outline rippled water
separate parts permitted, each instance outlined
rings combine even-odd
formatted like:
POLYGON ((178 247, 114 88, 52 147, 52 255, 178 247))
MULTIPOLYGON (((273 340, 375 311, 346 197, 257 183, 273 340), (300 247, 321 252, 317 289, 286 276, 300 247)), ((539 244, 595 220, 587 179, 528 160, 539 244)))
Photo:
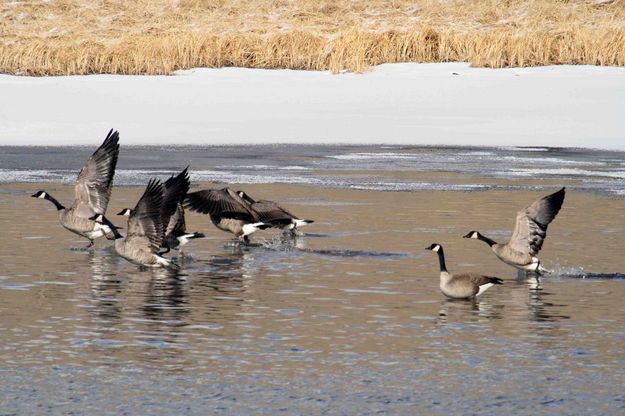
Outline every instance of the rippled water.
MULTIPOLYGON (((167 175, 190 163, 193 181, 228 183, 269 183, 306 184, 323 187, 389 191, 447 190, 526 189, 533 186, 524 180, 541 179, 564 181, 581 190, 613 195, 625 195, 625 152, 552 148, 474 148, 395 146, 295 146, 275 145, 253 146, 192 146, 160 147, 122 146, 115 182, 119 185, 142 185, 154 174, 167 175), (444 175, 449 173, 482 177, 481 181, 446 179, 444 175), (416 178, 410 175, 416 173, 437 174, 437 178, 416 178), (509 180, 508 184, 502 185, 500 180, 509 180)), ((93 151, 92 147, 0 147, 0 183, 48 181, 66 183, 73 183, 77 171, 93 151)))
MULTIPOLYGON (((615 178, 581 180, 577 177, 504 177, 485 168, 478 172, 436 172, 434 155, 430 167, 411 169, 413 157, 362 156, 366 153, 404 154, 396 149, 368 148, 316 155, 263 155, 247 167, 238 164, 209 166, 210 155, 197 169, 211 170, 258 177, 239 185, 255 196, 276 200, 303 217, 315 219, 306 236, 290 241, 271 231, 257 233, 254 247, 240 249, 229 244, 229 236, 215 229, 204 216, 188 214, 188 229, 206 232, 208 238, 190 243, 180 271, 143 271, 116 256, 108 243, 100 240, 93 251, 78 250, 87 243, 59 227, 53 205, 27 196, 43 188, 63 202, 71 200, 72 188, 62 183, 61 174, 51 183, 4 183, 0 185, 0 223, 5 243, 0 251, 0 414, 376 414, 622 414, 625 410, 625 309, 623 302, 625 270, 625 204, 615 178), (557 270, 553 276, 540 280, 517 277, 516 271, 496 260, 484 244, 459 238, 472 228, 501 241, 509 236, 516 210, 563 184, 568 190, 563 209, 551 226, 541 257, 546 267, 557 270), (423 249, 434 241, 445 245, 449 270, 479 272, 504 278, 504 285, 492 288, 476 302, 446 300, 439 291, 436 255, 423 249), (304 183, 262 183, 267 171, 278 177, 310 179, 304 183), (388 191, 390 182, 428 184, 407 192, 388 191), (372 157, 377 165, 360 165, 355 160, 372 157), (341 178, 352 185, 332 185, 328 178, 341 178), (362 178, 382 184, 369 190, 362 178), (276 169, 279 164, 306 168, 276 169)), ((158 172, 167 176, 183 156, 175 153, 172 159, 149 159, 135 165, 142 173, 134 181, 158 172)), ((115 187, 110 208, 111 213, 135 202, 143 190, 137 186, 115 187)), ((222 148, 218 161, 243 159, 222 148)), ((50 176, 51 163, 43 156, 39 170, 50 176)), ((606 154, 606 166, 616 166, 618 154, 606 154)), ((570 155, 570 159, 589 162, 586 156, 570 155)), ((119 179, 131 183, 132 174, 119 179)), ((586 165, 593 173, 601 167, 586 165)))

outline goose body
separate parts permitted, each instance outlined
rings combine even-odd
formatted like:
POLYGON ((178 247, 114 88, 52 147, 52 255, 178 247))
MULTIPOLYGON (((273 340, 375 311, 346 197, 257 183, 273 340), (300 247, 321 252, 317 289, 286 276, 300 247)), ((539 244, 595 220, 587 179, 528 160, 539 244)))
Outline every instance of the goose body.
MULTIPOLYGON (((190 233, 186 232, 186 225, 184 213, 184 209, 182 203, 188 190, 189 179, 188 174, 187 167, 176 177, 172 176, 163 185, 165 194, 177 181, 182 181, 183 185, 183 194, 181 190, 179 202, 178 200, 173 214, 164 213, 162 220, 165 226, 165 236, 161 244, 161 250, 166 250, 158 254, 165 254, 174 249, 178 250, 182 253, 182 247, 188 243, 192 239, 204 237, 204 234, 198 232, 190 233)), ((129 208, 125 208, 117 214, 119 215, 128 216, 132 215, 133 210, 129 208)))
POLYGON ((440 272, 440 289, 443 294, 448 297, 457 299, 472 298, 479 296, 494 285, 498 285, 503 284, 502 279, 495 277, 473 274, 459 274, 455 275, 448 272, 446 268, 443 247, 439 244, 433 244, 425 249, 437 252, 439 258, 440 272))
MULTIPOLYGON (((127 222, 127 236, 123 236, 115 229, 113 229, 115 240, 115 250, 120 256, 133 263, 147 267, 169 267, 174 265, 169 260, 161 256, 158 251, 161 246, 165 236, 165 223, 174 212, 179 201, 183 198, 189 185, 185 170, 175 178, 167 190, 158 179, 151 179, 136 206, 132 209, 127 222)), ((113 226, 103 215, 99 215, 93 218, 110 226, 113 226)))
POLYGON ((256 201, 243 191, 238 191, 237 193, 242 199, 249 204, 251 208, 259 214, 261 221, 271 224, 272 227, 290 231, 292 235, 297 235, 299 228, 314 222, 313 220, 300 219, 273 201, 265 200, 260 200, 256 201))
POLYGON ((203 190, 187 194, 185 199, 184 206, 190 210, 204 214, 209 214, 212 223, 220 230, 234 234, 238 238, 248 242, 249 238, 248 236, 260 229, 264 229, 271 226, 262 221, 258 212, 253 209, 234 191, 227 187, 222 189, 213 189, 203 190))
POLYGON ((86 238, 90 241, 88 247, 92 246, 95 239, 104 236, 112 238, 112 231, 108 225, 96 222, 90 218, 99 215, 104 215, 108 205, 119 152, 119 132, 111 130, 102 144, 92 155, 79 172, 75 185, 75 197, 71 206, 66 207, 45 191, 37 191, 32 197, 48 200, 54 204, 58 211, 60 224, 69 231, 86 238))
POLYGON ((517 213, 515 225, 511 238, 507 243, 498 243, 476 231, 471 231, 463 237, 465 238, 478 239, 488 244, 495 255, 503 262, 520 270, 541 274, 549 271, 542 266, 537 256, 543 245, 548 227, 560 210, 565 197, 565 190, 563 186, 559 191, 541 198, 517 213))

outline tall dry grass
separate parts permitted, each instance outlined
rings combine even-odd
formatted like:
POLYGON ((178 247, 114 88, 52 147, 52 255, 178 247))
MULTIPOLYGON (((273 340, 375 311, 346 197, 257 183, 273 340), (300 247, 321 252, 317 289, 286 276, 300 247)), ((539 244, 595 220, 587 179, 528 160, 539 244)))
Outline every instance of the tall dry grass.
POLYGON ((396 62, 431 62, 466 61, 475 66, 499 67, 562 64, 625 65, 625 0, 334 0, 108 0, 14 0, 0 3, 0 72, 39 75, 110 73, 119 74, 168 74, 182 68, 235 66, 255 68, 279 68, 342 71, 362 71, 372 65, 396 62))

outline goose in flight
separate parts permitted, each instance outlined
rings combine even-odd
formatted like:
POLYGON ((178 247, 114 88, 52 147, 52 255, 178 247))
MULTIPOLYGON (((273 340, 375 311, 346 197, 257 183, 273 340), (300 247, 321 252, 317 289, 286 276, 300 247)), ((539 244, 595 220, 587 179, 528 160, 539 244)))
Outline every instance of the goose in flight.
POLYGON ((92 247, 95 239, 103 236, 112 237, 112 230, 106 225, 92 220, 92 216, 105 214, 111 193, 113 180, 119 153, 119 133, 111 129, 102 144, 92 155, 79 172, 74 188, 75 194, 72 206, 66 207, 46 192, 41 190, 31 196, 31 197, 46 199, 53 203, 58 210, 60 223, 64 228, 89 240, 88 248, 92 247))
POLYGON ((224 189, 213 189, 203 190, 187 194, 185 201, 184 206, 190 210, 204 214, 209 214, 212 222, 220 230, 232 233, 238 238, 243 240, 246 244, 249 243, 249 235, 260 229, 265 229, 272 226, 261 221, 259 213, 257 212, 235 192, 226 186, 224 189))
MULTIPOLYGON (((160 180, 154 178, 150 180, 142 196, 136 205, 131 211, 127 223, 127 236, 122 236, 117 229, 113 228, 115 240, 115 250, 120 256, 133 263, 147 267, 176 267, 171 261, 161 256, 158 252, 165 237, 165 227, 171 215, 175 212, 178 202, 183 198, 189 186, 188 177, 184 171, 176 177, 166 190, 160 180)), ((112 227, 111 222, 101 214, 94 216, 95 220, 112 227)))
POLYGON ((274 227, 290 231, 293 236, 298 235, 298 228, 305 226, 314 222, 313 220, 300 219, 285 209, 275 202, 267 200, 260 200, 256 201, 243 191, 237 191, 237 194, 255 210, 259 214, 261 221, 269 223, 274 227))
MULTIPOLYGON (((188 190, 188 186, 186 186, 184 191, 177 203, 175 211, 167 218, 163 217, 163 224, 166 225, 165 232, 165 236, 162 242, 160 255, 168 253, 172 249, 177 249, 183 256, 182 247, 187 244, 190 240, 204 237, 204 234, 198 232, 190 233, 186 233, 186 225, 184 213, 184 209, 182 204, 188 190)), ((175 183, 181 180, 187 183, 190 183, 187 166, 177 177, 172 176, 164 182, 163 186, 165 193, 172 188, 175 183)), ((130 216, 134 210, 128 208, 124 208, 117 215, 130 216)))
POLYGON ((435 243, 425 248, 437 253, 439 258, 440 270, 440 289, 443 294, 448 297, 457 299, 472 298, 479 296, 494 285, 499 285, 503 284, 503 280, 499 278, 474 274, 459 274, 455 275, 448 272, 446 268, 443 246, 435 243))
POLYGON ((466 238, 477 239, 488 244, 496 256, 505 263, 523 271, 535 273, 539 275, 550 271, 543 267, 537 256, 543 245, 545 239, 548 226, 559 212, 565 197, 565 190, 563 186, 559 191, 541 198, 517 213, 515 226, 510 240, 506 243, 498 243, 476 231, 471 231, 462 237, 466 238))

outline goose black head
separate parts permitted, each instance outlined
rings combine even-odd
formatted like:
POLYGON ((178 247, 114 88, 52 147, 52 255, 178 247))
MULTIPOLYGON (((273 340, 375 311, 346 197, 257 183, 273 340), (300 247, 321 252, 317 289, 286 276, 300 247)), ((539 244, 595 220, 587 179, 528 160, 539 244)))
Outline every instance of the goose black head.
POLYGON ((429 250, 436 252, 437 252, 441 249, 441 245, 436 243, 434 243, 424 249, 429 250))
POLYGON ((31 195, 31 197, 36 198, 45 199, 47 195, 47 193, 41 190, 35 193, 36 194, 31 195))
POLYGON ((480 239, 478 238, 482 235, 479 232, 475 231, 470 231, 470 232, 463 236, 463 238, 480 239))
POLYGON ((130 216, 132 213, 132 209, 128 208, 124 208, 124 209, 120 211, 117 215, 124 216, 130 216))

